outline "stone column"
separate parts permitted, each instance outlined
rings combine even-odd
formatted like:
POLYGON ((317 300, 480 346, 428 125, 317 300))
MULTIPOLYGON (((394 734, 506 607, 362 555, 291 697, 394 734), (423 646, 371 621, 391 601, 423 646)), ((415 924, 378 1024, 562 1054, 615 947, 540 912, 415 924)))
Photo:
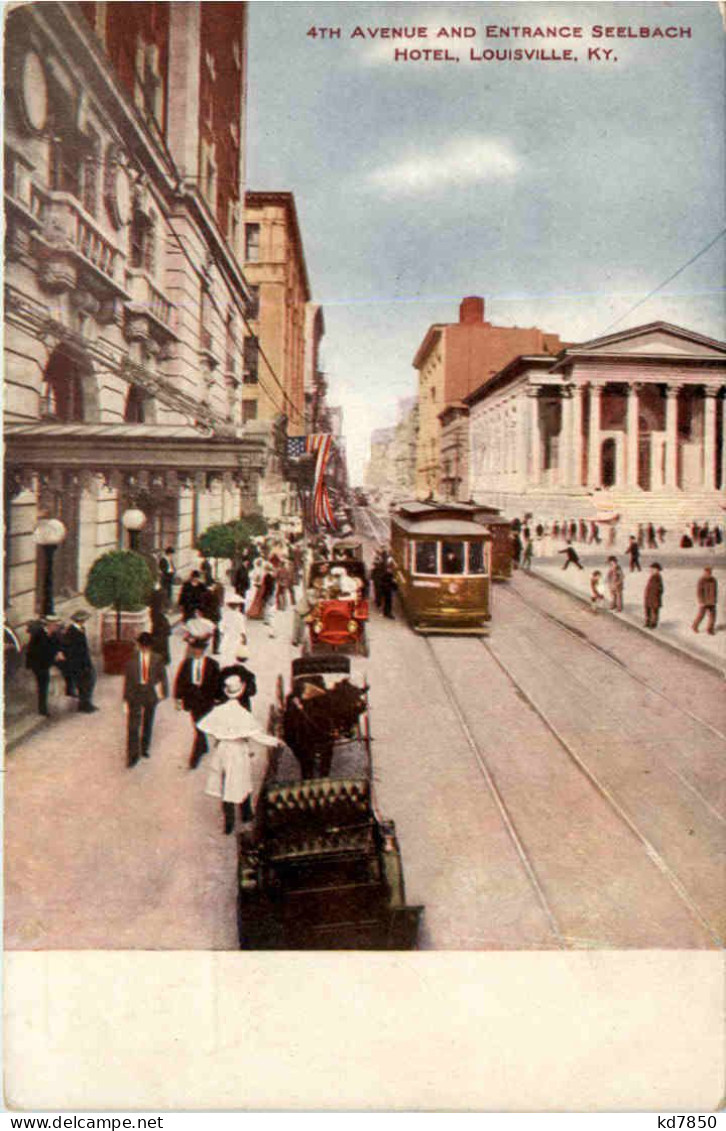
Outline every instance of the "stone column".
POLYGON ((721 404, 722 412, 722 433, 721 456, 721 490, 726 490, 726 395, 722 400, 721 404))
POLYGON ((576 383, 573 387, 573 396, 571 418, 572 433, 571 448, 571 464, 572 470, 571 485, 579 487, 582 483, 583 432, 582 428, 583 416, 583 386, 576 383))
POLYGON ((715 424, 715 414, 717 389, 706 387, 704 391, 704 424, 703 447, 703 486, 708 490, 715 490, 715 441, 716 437, 715 424))
POLYGON ((639 442, 639 394, 640 386, 636 384, 628 385, 627 398, 626 427, 627 433, 626 465, 627 469, 627 486, 635 489, 638 484, 639 442))
POLYGON ((678 441, 678 431, 677 427, 678 413, 678 403, 679 385, 667 385, 665 390, 666 402, 666 440, 665 463, 665 487, 677 490, 678 484, 677 463, 678 441))
POLYGON ((532 486, 538 486, 541 481, 541 441, 539 411, 539 386, 530 386, 526 392, 530 400, 530 456, 531 466, 529 479, 532 486))
POLYGON ((572 396, 572 386, 563 386, 560 391, 562 414, 558 448, 558 484, 569 487, 573 482, 573 468, 572 463, 573 455, 572 432, 573 401, 572 396))
POLYGON ((521 391, 516 398, 516 426, 517 430, 516 439, 516 475, 520 488, 526 487, 527 481, 527 438, 526 399, 521 391))
POLYGON ((601 398, 603 385, 590 382, 589 430, 588 473, 588 483, 590 487, 596 488, 601 486, 601 435, 600 431, 601 425, 601 398))

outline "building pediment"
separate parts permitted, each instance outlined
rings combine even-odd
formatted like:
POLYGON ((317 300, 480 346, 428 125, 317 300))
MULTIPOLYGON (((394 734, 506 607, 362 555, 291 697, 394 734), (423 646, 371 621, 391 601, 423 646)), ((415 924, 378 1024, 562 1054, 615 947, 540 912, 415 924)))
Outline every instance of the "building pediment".
POLYGON ((619 356, 708 358, 715 360, 726 360, 726 343, 705 337, 683 328, 665 323, 659 322, 627 330, 579 344, 567 351, 570 355, 585 353, 589 355, 619 356))

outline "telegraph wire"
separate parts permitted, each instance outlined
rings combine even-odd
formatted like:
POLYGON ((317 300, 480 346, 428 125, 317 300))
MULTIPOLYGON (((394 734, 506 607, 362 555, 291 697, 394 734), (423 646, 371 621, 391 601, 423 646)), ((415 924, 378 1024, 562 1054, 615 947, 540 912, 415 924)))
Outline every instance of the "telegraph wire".
POLYGON ((723 228, 714 238, 660 284, 652 290, 618 318, 607 325, 597 336, 601 336, 621 322, 637 309, 658 293, 673 280, 705 254, 709 250, 726 234, 726 228, 723 228))

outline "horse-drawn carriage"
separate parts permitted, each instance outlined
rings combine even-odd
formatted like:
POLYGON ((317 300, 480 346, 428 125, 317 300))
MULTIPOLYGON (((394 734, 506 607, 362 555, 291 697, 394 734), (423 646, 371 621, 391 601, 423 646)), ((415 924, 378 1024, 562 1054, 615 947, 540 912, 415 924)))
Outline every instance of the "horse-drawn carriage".
POLYGON ((380 819, 375 810, 371 765, 371 746, 366 686, 351 682, 349 658, 331 655, 293 660, 288 694, 279 676, 276 702, 271 709, 269 729, 286 744, 271 753, 257 808, 253 840, 240 838, 238 919, 240 946, 244 949, 410 949, 415 947, 421 908, 406 906, 401 857, 393 822, 380 819))

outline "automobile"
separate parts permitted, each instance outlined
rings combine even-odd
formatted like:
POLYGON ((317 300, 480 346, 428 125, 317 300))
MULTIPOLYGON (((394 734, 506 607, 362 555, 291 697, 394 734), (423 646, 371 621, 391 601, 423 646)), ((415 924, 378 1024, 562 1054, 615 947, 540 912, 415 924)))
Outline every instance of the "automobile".
POLYGON ((240 949, 259 950, 414 949, 423 907, 406 904, 402 859, 394 822, 378 816, 373 781, 367 683, 353 683, 349 657, 328 655, 293 660, 287 694, 282 674, 278 677, 275 703, 270 710, 268 730, 279 737, 283 745, 269 752, 266 773, 257 804, 254 831, 239 836, 238 879, 238 928, 240 949), (296 719, 308 687, 314 687, 319 702, 327 695, 330 724, 324 757, 311 758, 286 744, 296 742, 296 719))

